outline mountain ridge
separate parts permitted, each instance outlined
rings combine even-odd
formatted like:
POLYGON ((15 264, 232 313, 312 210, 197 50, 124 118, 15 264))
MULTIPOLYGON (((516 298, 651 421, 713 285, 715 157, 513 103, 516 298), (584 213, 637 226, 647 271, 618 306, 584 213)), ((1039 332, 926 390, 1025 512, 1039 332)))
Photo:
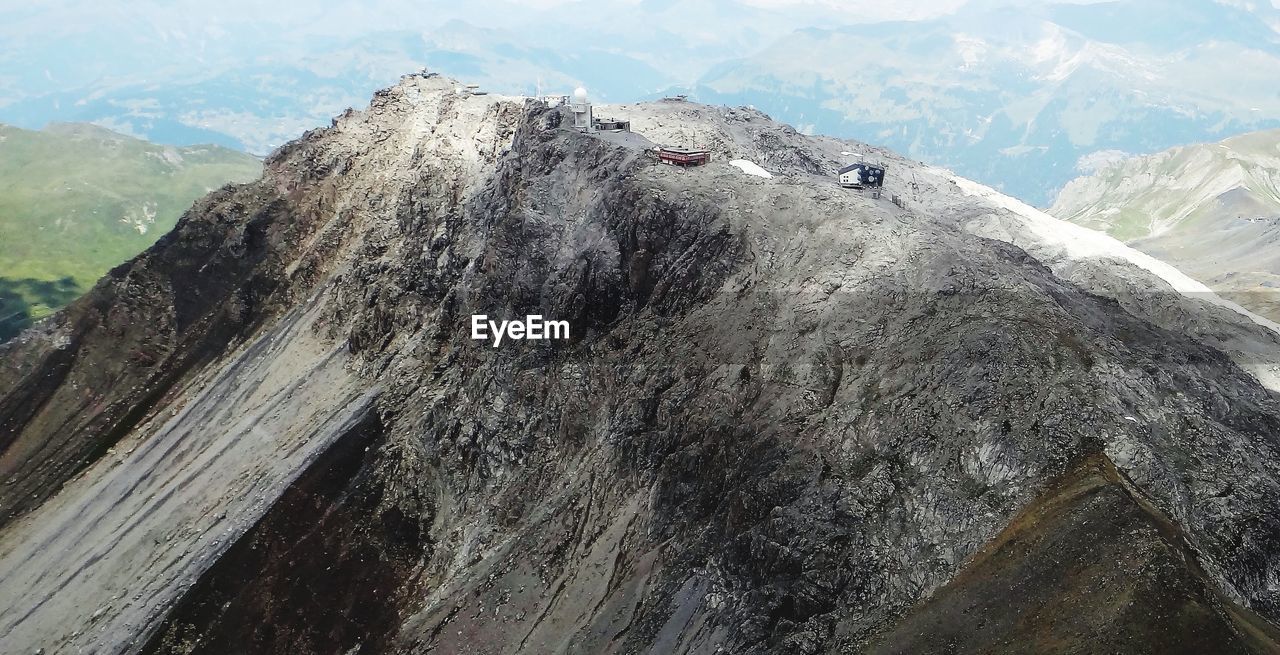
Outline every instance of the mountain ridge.
POLYGON ((163 240, 98 283, 93 293, 0 349, 0 424, 17 436, 0 451, 4 525, 0 529, 0 645, 134 652, 222 652, 245 649, 342 654, 367 642, 386 652, 834 652, 862 648, 943 585, 1061 474, 1090 457, 1105 456, 1180 527, 1223 597, 1275 620, 1280 604, 1265 583, 1277 548, 1280 400, 1247 365, 1276 352, 1280 336, 1229 307, 1211 304, 1118 257, 1065 250, 997 196, 872 145, 801 135, 755 111, 666 102, 609 108, 635 128, 633 135, 580 134, 563 126, 564 112, 524 98, 458 95, 454 79, 414 75, 271 156, 262 179, 203 198, 163 240), (511 317, 535 313, 570 321, 572 339, 493 346, 470 338, 469 314, 511 317), (887 164, 886 194, 902 196, 905 207, 840 188, 830 174, 854 148, 887 164), (685 170, 656 164, 644 152, 652 143, 703 143, 716 153, 708 166, 685 170), (747 175, 728 159, 752 160, 775 177, 747 175), (307 531, 312 518, 333 530, 307 531))

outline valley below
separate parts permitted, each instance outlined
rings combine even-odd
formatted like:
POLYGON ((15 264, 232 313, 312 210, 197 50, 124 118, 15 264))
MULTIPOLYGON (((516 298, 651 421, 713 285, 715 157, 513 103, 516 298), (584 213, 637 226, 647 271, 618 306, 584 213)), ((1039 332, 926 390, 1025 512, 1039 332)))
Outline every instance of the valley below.
POLYGON ((214 146, 177 147, 154 144, 89 124, 54 123, 37 132, 0 124, 0 243, 0 344, 85 293, 109 270, 141 252, 170 230, 196 199, 225 184, 247 182, 261 174, 261 162, 250 155, 214 146))

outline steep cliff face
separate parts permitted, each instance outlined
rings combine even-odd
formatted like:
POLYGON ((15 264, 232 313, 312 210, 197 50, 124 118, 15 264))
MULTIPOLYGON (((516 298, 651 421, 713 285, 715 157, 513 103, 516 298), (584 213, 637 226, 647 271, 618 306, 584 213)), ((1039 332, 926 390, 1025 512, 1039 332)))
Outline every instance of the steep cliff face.
POLYGON ((1044 607, 1116 604, 1135 588, 1169 595, 1196 623, 1170 614, 1096 611, 1060 637, 1087 646, 1090 630, 1132 635, 1128 650, 1194 649, 1198 640, 1143 641, 1158 632, 1230 635, 1234 651, 1271 651, 1280 606, 1271 581, 1280 558, 1280 403, 1264 373, 1280 335, 1227 304, 1188 294, 1120 255, 1065 248, 1031 219, 939 172, 863 145, 803 137, 757 113, 672 103, 615 108, 639 133, 586 135, 559 127, 561 113, 518 98, 456 96, 452 80, 414 76, 274 155, 261 182, 206 199, 161 243, 102 282, 92 295, 4 350, 5 508, 11 518, 0 534, 0 645, 57 652, 538 653, 912 651, 913 627, 943 616, 968 644, 1027 611, 1033 632, 1055 618, 1044 607), (1103 568, 1111 586, 1021 582, 1017 571, 1043 569, 1044 550, 1001 547, 1021 528, 1050 535, 1082 558, 1133 551, 1133 565, 1103 568), (723 160, 688 171, 659 165, 643 154, 649 140, 711 143, 719 155, 754 160, 775 176, 749 176, 723 160), (828 174, 852 149, 882 157, 896 174, 881 201, 838 188, 828 174), (568 340, 472 340, 472 314, 505 320, 536 314, 570 323, 568 340), (968 626, 949 610, 971 594, 1001 593, 1009 602, 968 626), (1064 481, 1106 469, 1108 496, 1064 492, 1064 481), (161 354, 133 359, 119 337, 161 340, 161 354), (1115 515, 1114 529, 1075 530, 1072 521, 1115 515), (992 548, 1013 560, 1012 572, 990 572, 992 548), (104 400, 87 400, 84 380, 101 380, 104 400))

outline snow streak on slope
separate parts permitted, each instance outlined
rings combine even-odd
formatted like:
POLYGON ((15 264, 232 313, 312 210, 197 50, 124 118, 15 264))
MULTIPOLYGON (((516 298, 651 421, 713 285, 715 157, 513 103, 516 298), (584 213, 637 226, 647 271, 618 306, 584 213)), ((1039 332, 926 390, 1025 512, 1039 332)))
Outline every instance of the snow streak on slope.
POLYGON ((1204 283, 1221 296, 1271 320, 1280 321, 1280 193, 1280 129, 1243 134, 1217 143, 1190 145, 1116 162, 1090 175, 1068 182, 1047 212, 1056 217, 1109 234, 1139 250, 1171 264, 1204 283))
POLYGON ((966 194, 980 197, 1021 217, 1028 230, 1045 242, 1060 245, 1070 258, 1113 257, 1127 261, 1163 279, 1178 292, 1236 312, 1263 326, 1280 333, 1280 325, 1218 296, 1204 284, 1184 274, 1171 265, 1127 246, 1109 235, 1058 219, 989 187, 938 169, 932 171, 945 176, 966 194))

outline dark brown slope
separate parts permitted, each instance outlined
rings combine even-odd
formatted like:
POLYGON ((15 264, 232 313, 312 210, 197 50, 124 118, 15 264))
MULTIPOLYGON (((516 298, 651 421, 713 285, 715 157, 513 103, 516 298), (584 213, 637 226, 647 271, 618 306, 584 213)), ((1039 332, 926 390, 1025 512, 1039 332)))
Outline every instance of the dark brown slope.
POLYGON ((297 480, 256 526, 229 549, 171 613, 163 629, 155 634, 141 652, 197 654, 345 652, 359 645, 367 652, 381 652, 400 624, 397 608, 409 601, 395 592, 412 572, 412 563, 426 546, 425 536, 396 510, 380 511, 378 506, 393 481, 375 466, 379 449, 385 447, 383 428, 376 415, 369 414, 297 480))
POLYGON ((869 652, 877 655, 931 653, 1004 655, 1118 653, 1176 655, 1244 653, 1280 653, 1280 632, 1255 614, 1224 597, 1204 575, 1178 529, 1146 502, 1135 498, 1113 467, 1104 458, 1093 458, 1061 480, 976 556, 966 569, 879 639, 869 652))

